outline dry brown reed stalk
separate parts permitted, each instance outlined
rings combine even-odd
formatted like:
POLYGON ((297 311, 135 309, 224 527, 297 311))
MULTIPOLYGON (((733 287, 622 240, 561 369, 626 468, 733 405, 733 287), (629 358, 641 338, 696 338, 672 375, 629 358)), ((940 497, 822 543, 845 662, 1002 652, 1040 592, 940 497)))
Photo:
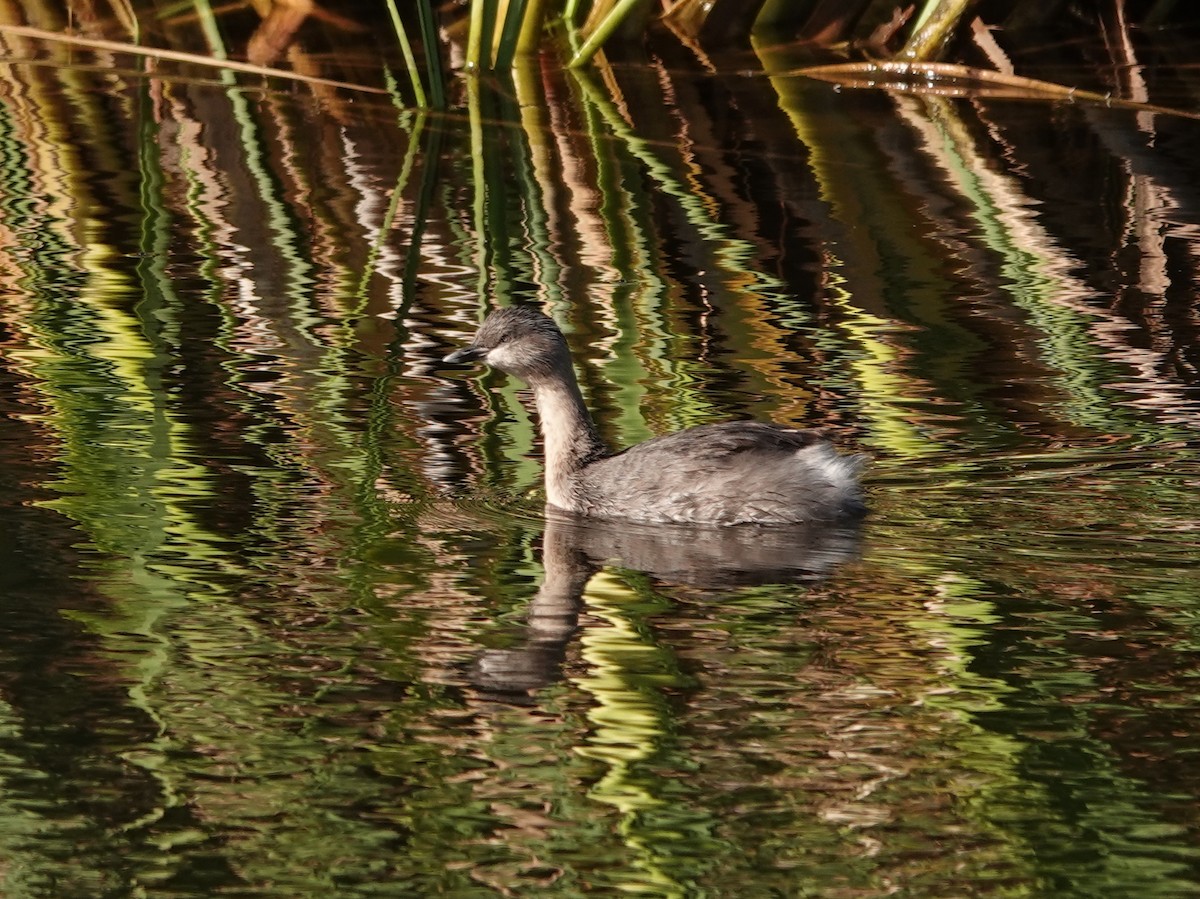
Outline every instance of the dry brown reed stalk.
POLYGON ((787 75, 802 76, 835 83, 848 87, 902 88, 917 92, 924 90, 944 94, 957 92, 1014 98, 1049 99, 1091 103, 1200 120, 1200 113, 1149 104, 1026 77, 950 63, 885 61, 826 65, 799 68, 785 72, 772 73, 772 78, 787 75))
POLYGON ((109 52, 137 55, 159 60, 197 65, 317 85, 373 94, 388 94, 383 88, 328 79, 270 67, 226 59, 217 59, 197 54, 138 45, 130 43, 90 38, 24 26, 0 25, 0 34, 9 35, 109 52))

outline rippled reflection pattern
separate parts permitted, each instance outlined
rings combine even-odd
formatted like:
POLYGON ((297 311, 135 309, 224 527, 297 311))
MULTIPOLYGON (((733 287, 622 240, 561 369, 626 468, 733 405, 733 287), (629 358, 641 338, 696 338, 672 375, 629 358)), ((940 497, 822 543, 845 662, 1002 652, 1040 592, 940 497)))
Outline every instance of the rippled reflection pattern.
POLYGON ((0 64, 0 451, 3 613, 0 620, 0 891, 13 896, 223 895, 855 896, 870 895, 1184 895, 1200 889, 1197 503, 1197 130, 1193 121, 1113 109, 841 91, 788 76, 793 61, 763 50, 766 78, 706 76, 654 64, 595 76, 533 69, 499 92, 471 88, 458 114, 436 120, 358 98, 305 98, 196 82, 112 79, 68 65, 0 64), (750 416, 827 429, 870 455, 871 515, 859 529, 702 530, 579 521, 542 510, 538 434, 519 383, 440 367, 492 303, 539 303, 567 329, 588 401, 614 446, 707 421, 750 416))

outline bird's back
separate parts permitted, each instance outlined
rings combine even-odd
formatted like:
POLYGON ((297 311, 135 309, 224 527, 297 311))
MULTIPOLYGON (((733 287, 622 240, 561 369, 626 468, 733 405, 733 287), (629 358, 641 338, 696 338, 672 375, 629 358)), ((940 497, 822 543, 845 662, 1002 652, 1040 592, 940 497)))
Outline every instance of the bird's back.
POLYGON ((700 426, 647 441, 621 453, 589 464, 576 475, 572 491, 573 512, 601 517, 720 524, 754 523, 777 524, 838 519, 862 514, 864 508, 857 478, 866 457, 840 455, 818 431, 793 429, 762 422, 742 421, 700 426))

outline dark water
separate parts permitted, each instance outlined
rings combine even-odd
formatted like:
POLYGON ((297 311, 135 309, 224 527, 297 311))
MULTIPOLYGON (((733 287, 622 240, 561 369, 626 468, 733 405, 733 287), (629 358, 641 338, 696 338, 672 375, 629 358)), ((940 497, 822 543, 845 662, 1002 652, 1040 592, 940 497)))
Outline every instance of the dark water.
MULTIPOLYGON (((0 66, 0 552, 0 879, 6 896, 244 895, 1177 896, 1200 892, 1200 616, 1198 335, 1200 124, 1187 118, 1104 107, 844 90, 787 77, 714 76, 658 66, 616 68, 607 79, 530 69, 510 85, 467 90, 453 116, 402 115, 384 101, 17 63, 0 66), (568 327, 588 399, 614 445, 700 422, 748 415, 829 428, 845 445, 871 453, 871 515, 860 531, 714 534, 546 520, 539 501, 538 439, 519 384, 440 366, 491 303, 537 302, 568 327)), ((1163 66, 1136 71, 1165 105, 1194 106, 1195 74, 1163 66)))

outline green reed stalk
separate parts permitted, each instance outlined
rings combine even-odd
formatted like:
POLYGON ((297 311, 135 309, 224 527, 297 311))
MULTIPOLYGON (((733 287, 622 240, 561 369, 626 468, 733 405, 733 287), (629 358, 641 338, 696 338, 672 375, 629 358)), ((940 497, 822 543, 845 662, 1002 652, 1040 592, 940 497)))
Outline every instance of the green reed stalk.
POLYGON ((208 0, 195 0, 193 9, 201 25, 201 29, 208 44, 210 53, 215 59, 225 60, 228 55, 217 22, 216 17, 208 0))
POLYGON ((587 64, 603 44, 620 25, 645 0, 619 0, 599 22, 580 48, 568 63, 568 67, 574 68, 587 64))
POLYGON ((521 33, 518 41, 517 54, 527 54, 535 52, 542 35, 545 16, 546 0, 527 0, 521 33))
POLYGON ((387 7, 402 50, 417 106, 427 109, 428 103, 408 37, 394 0, 387 0, 387 7))
POLYGON ((110 0, 110 5, 116 18, 129 33, 132 41, 136 44, 140 39, 140 24, 136 13, 130 0, 110 0))
POLYGON ((497 16, 497 0, 471 0, 467 53, 467 64, 470 69, 477 71, 483 68, 492 68, 493 50, 495 43, 495 24, 497 16))
POLYGON ((466 57, 467 69, 478 70, 480 62, 482 44, 484 36, 484 19, 485 15, 484 0, 473 0, 470 5, 466 57))
POLYGON ((523 32, 524 21, 526 12, 529 8, 527 0, 510 0, 506 14, 497 48, 493 67, 498 71, 510 69, 523 32))
POLYGON ((433 108, 441 110, 445 108, 446 104, 444 81, 439 50, 440 44, 437 32, 435 15, 431 5, 431 0, 418 0, 417 4, 421 34, 421 40, 425 55, 429 86, 429 92, 433 108))
POLYGON ((909 40, 897 55, 898 59, 926 61, 934 57, 945 42, 969 4, 969 0, 927 0, 914 26, 909 40))

